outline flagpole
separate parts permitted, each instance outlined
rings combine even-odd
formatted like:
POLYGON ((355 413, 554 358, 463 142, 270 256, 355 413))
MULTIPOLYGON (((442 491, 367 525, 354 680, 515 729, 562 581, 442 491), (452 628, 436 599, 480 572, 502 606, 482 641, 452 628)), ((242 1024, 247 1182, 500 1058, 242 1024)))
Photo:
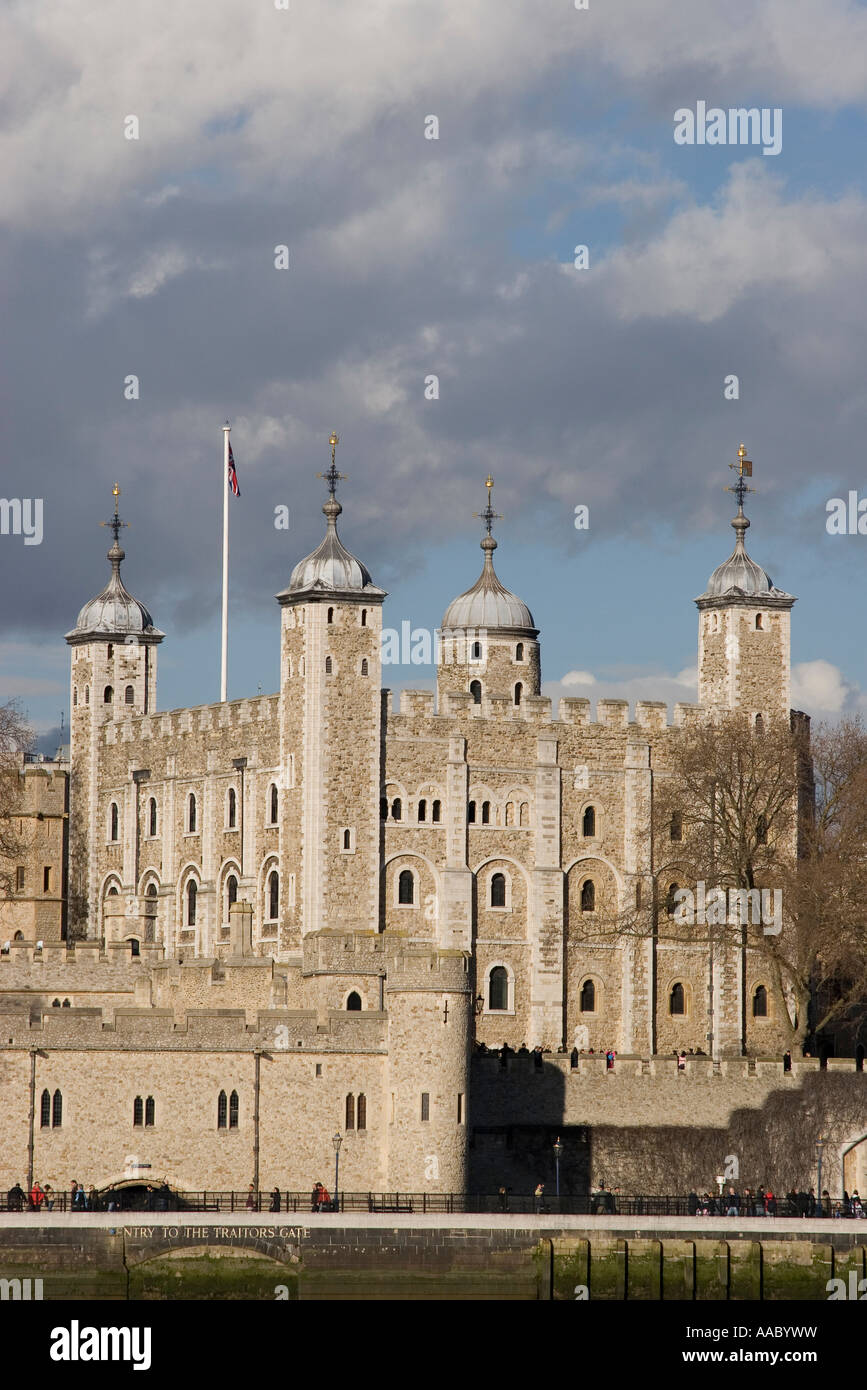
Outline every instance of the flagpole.
POLYGON ((226 702, 227 698, 228 621, 228 570, 229 548, 229 440, 230 426, 228 422, 223 428, 224 438, 223 463, 223 538, 222 561, 222 614, 221 637, 221 702, 226 702))

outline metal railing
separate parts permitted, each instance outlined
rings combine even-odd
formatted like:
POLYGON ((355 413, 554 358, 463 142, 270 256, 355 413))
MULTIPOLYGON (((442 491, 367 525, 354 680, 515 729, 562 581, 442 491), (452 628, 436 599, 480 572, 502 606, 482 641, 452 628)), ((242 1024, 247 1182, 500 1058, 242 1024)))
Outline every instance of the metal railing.
MULTIPOLYGON (((428 1214, 597 1215, 710 1218, 727 1215, 727 1198, 713 1197, 706 1211, 704 1200, 693 1196, 625 1195, 620 1193, 566 1194, 559 1197, 546 1192, 540 1199, 531 1193, 460 1194, 341 1192, 337 1198, 314 1206, 311 1192, 279 1190, 279 1206, 273 1192, 252 1193, 248 1191, 204 1191, 182 1192, 166 1187, 140 1185, 105 1190, 78 1202, 67 1192, 52 1193, 37 1205, 24 1193, 18 1198, 5 1193, 0 1196, 0 1212, 40 1213, 49 1210, 73 1215, 90 1211, 189 1212, 229 1214, 253 1213, 266 1216, 287 1215, 314 1215, 318 1212, 428 1214)), ((796 1219, 859 1215, 851 1201, 832 1197, 829 1210, 823 1210, 820 1203, 803 1211, 786 1197, 778 1197, 775 1210, 766 1211, 757 1204, 748 1211, 741 1202, 738 1216, 774 1216, 796 1219)))

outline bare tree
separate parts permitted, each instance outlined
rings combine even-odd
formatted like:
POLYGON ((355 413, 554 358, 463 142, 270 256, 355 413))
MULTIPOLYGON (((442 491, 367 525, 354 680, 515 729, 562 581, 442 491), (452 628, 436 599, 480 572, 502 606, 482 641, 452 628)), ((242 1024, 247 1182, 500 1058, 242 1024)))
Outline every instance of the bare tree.
POLYGON ((20 814, 22 807, 22 789, 19 771, 22 755, 32 748, 35 738, 17 702, 10 701, 0 707, 0 898, 7 899, 15 893, 15 867, 27 852, 27 839, 20 814))

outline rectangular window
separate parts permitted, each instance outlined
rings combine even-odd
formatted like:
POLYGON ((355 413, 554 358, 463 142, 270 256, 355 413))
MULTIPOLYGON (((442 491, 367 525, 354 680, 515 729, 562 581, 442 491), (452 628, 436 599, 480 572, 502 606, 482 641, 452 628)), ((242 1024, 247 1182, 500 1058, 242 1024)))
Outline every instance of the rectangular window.
POLYGON ((288 877, 288 905, 294 908, 296 904, 296 876, 294 873, 290 873, 288 877))
POLYGON ((16 869, 16 891, 23 892, 25 885, 25 870, 23 866, 18 866, 16 869))
POLYGON ((288 786, 291 788, 295 786, 295 755, 293 753, 288 755, 288 764, 287 768, 288 778, 288 786))
POLYGON ((464 1093, 459 1093, 457 1099, 457 1122, 459 1125, 465 1123, 464 1097, 464 1093))
POLYGON ((321 1077, 323 1073, 322 1072, 322 1063, 315 1063, 315 1073, 316 1077, 321 1077))
POLYGON ((422 1093, 421 1098, 421 1121, 425 1122, 429 1121, 430 1115, 430 1098, 429 1093, 422 1093))
POLYGON ((46 893, 50 892, 51 888, 51 866, 44 866, 43 873, 43 892, 46 893))

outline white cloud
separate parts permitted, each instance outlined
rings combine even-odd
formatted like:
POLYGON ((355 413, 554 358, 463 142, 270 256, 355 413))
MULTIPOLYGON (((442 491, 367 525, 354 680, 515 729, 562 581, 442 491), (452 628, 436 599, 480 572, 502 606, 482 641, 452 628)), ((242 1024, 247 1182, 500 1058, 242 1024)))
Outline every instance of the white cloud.
POLYGON ((591 673, 584 671, 572 670, 562 677, 560 683, 564 686, 594 686, 596 683, 596 678, 591 673))
POLYGON ((847 681, 838 667, 822 658, 813 661, 798 663, 793 666, 791 676, 792 706, 810 713, 839 713, 856 698, 857 687, 847 681))

